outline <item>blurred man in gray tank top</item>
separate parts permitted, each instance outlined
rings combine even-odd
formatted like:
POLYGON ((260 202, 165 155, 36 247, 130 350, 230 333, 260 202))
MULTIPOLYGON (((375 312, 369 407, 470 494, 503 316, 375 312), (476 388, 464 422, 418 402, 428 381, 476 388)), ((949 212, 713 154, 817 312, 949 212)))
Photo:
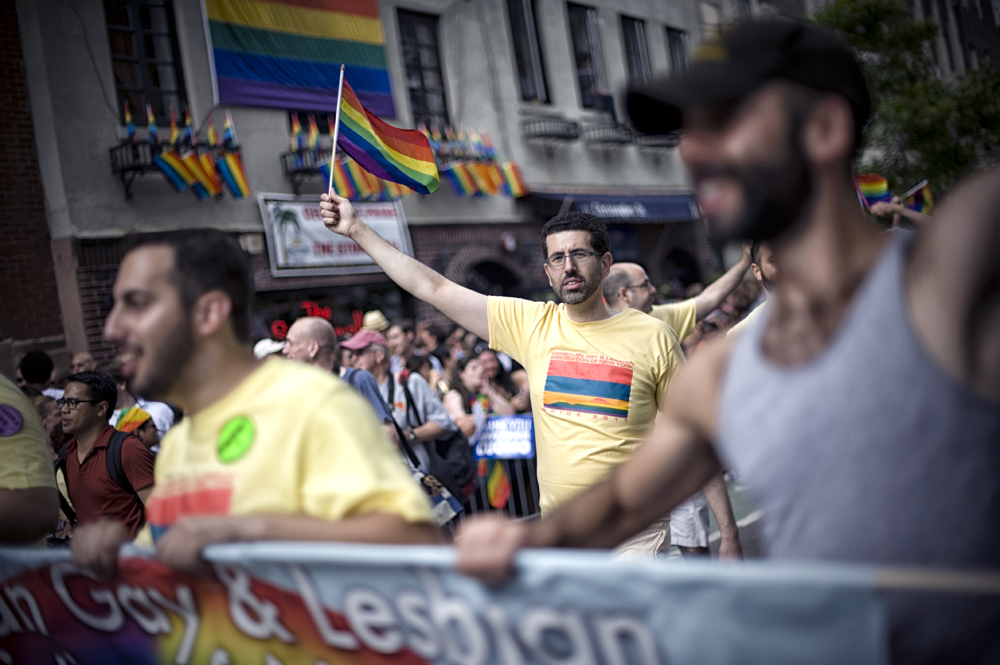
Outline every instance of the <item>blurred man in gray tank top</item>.
MULTIPOLYGON (((852 179, 852 167, 871 108, 869 93, 853 51, 835 35, 797 22, 774 20, 738 27, 702 47, 689 71, 628 92, 627 108, 637 129, 658 135, 684 127, 680 154, 690 172, 698 201, 715 237, 771 242, 782 278, 768 298, 768 310, 739 335, 723 338, 696 354, 679 373, 656 426, 636 453, 604 480, 535 523, 511 523, 492 516, 469 524, 459 540, 459 568, 492 581, 510 575, 512 556, 521 547, 609 547, 634 534, 695 491, 724 464, 735 469, 762 509, 765 543, 770 558, 990 571, 1000 568, 1000 220, 1000 168, 984 172, 962 184, 924 227, 914 234, 880 231, 863 214, 852 179)), ((929 596, 897 590, 886 594, 891 626, 890 645, 895 662, 1000 662, 999 596, 929 596)))

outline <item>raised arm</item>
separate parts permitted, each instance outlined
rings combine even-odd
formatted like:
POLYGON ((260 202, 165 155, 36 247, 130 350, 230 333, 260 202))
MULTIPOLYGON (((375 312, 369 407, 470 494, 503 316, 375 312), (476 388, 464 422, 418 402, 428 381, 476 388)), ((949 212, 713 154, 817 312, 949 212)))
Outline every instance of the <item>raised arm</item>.
POLYGON ((1000 167, 995 167, 958 186, 936 212, 932 220, 918 231, 906 275, 909 304, 917 334, 930 353, 945 370, 981 394, 1000 403, 1000 241, 1000 167))
POLYGON ((487 341, 489 336, 487 297, 452 282, 418 261, 401 252, 386 242, 358 218, 351 202, 332 193, 322 195, 321 208, 324 222, 328 229, 351 239, 364 249, 396 284, 417 298, 433 306, 464 328, 487 341))
POLYGON ((871 212, 878 216, 882 216, 893 215, 893 222, 892 226, 896 228, 900 226, 900 220, 903 216, 913 222, 917 227, 921 227, 931 220, 931 216, 925 214, 911 209, 897 200, 890 202, 877 202, 871 206, 871 212))
POLYGON ((642 530, 706 484, 721 468, 711 442, 714 437, 716 404, 722 368, 729 351, 724 340, 703 350, 680 370, 667 397, 664 412, 652 431, 631 457, 601 482, 584 491, 539 521, 531 523, 510 521, 492 515, 470 520, 464 524, 456 542, 458 570, 491 582, 498 582, 510 575, 514 554, 523 547, 613 547, 642 530))
POLYGON ((720 277, 706 287, 699 295, 694 298, 696 305, 696 318, 700 321, 718 308, 729 294, 733 292, 742 281, 746 271, 751 266, 750 246, 745 243, 740 260, 720 277))

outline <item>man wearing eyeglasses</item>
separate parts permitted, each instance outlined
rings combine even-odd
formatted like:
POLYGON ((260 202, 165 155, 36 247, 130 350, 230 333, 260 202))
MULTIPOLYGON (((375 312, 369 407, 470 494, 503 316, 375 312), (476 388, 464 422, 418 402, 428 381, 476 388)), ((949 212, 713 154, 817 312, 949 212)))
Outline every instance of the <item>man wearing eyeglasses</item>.
MULTIPOLYGON (((613 264, 606 227, 597 217, 572 211, 548 221, 541 230, 545 273, 562 304, 533 302, 517 298, 488 297, 454 283, 392 247, 358 219, 350 202, 332 193, 323 197, 322 212, 327 228, 357 242, 396 283, 472 332, 489 341, 491 348, 508 354, 523 365, 528 373, 535 428, 540 502, 543 515, 606 476, 619 464, 626 460, 653 423, 674 374, 682 360, 678 343, 666 325, 635 310, 611 310, 602 299, 602 284, 613 264)), ((722 556, 740 556, 737 531, 722 479, 709 499, 722 528, 722 556)), ((625 553, 656 556, 669 550, 669 520, 655 524, 621 548, 625 553)))
POLYGON ((117 399, 117 387, 110 377, 102 373, 89 371, 70 375, 63 397, 56 402, 61 410, 61 420, 64 432, 73 437, 65 446, 66 462, 65 475, 68 494, 81 526, 106 518, 122 522, 129 531, 130 538, 134 538, 145 521, 144 505, 154 486, 154 457, 138 438, 130 436, 124 440, 121 449, 121 466, 127 479, 135 491, 134 495, 117 484, 108 471, 107 456, 112 435, 116 430, 107 423, 117 399))

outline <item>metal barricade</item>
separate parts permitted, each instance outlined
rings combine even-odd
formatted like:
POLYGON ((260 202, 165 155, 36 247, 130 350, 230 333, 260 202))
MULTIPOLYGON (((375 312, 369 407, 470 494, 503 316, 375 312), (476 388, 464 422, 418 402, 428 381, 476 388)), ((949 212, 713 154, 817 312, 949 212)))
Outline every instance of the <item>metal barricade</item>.
POLYGON ((476 480, 476 488, 466 504, 462 517, 489 512, 499 512, 514 518, 527 518, 536 516, 540 513, 536 466, 536 458, 528 459, 492 460, 480 460, 480 470, 476 480), (510 488, 507 498, 497 506, 491 505, 488 484, 493 462, 499 464, 508 480, 510 488))

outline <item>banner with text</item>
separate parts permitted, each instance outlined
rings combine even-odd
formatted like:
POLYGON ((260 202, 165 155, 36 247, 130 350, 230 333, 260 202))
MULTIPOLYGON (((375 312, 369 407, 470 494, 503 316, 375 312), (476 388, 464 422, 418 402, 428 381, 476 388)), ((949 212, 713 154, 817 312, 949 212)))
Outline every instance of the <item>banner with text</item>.
POLYGON ((475 450, 475 458, 498 459, 529 459, 535 457, 533 418, 531 414, 520 414, 511 416, 491 416, 486 419, 483 428, 476 441, 475 450))
MULTIPOLYGON (((327 229, 323 222, 318 200, 306 201, 278 194, 261 194, 258 198, 267 240, 272 275, 278 277, 380 272, 373 259, 354 242, 327 229)), ((411 256, 413 251, 401 203, 397 202, 352 203, 360 219, 394 247, 411 256)))
POLYGON ((454 572, 450 548, 272 543, 211 547, 205 554, 214 567, 215 578, 176 573, 137 549, 124 553, 117 578, 106 582, 72 564, 65 552, 0 549, 0 662, 7 664, 158 664, 461 665, 680 665, 692 663, 851 663, 857 665, 885 663, 885 621, 873 569, 761 564, 725 567, 704 563, 664 563, 614 560, 601 553, 540 551, 522 553, 517 561, 520 574, 503 587, 488 587, 454 572))

